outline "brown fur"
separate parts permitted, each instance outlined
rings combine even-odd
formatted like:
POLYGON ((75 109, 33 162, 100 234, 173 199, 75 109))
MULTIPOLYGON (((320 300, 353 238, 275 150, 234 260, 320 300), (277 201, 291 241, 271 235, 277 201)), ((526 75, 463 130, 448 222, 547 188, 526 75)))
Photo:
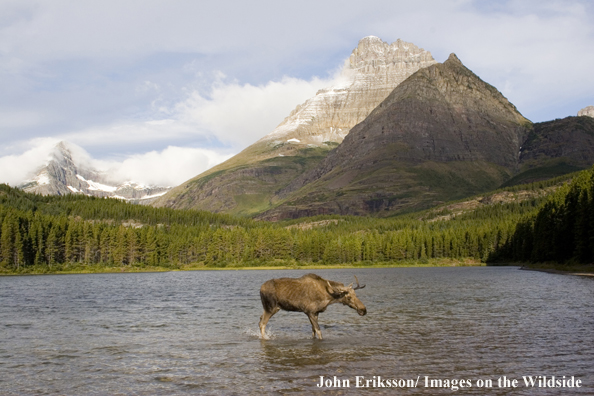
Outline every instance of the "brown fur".
POLYGON ((272 279, 261 285, 260 294, 264 312, 261 317, 259 325, 262 337, 266 339, 265 328, 270 318, 281 309, 288 311, 303 312, 307 315, 312 325, 313 337, 323 338, 318 324, 318 314, 325 311, 328 305, 335 303, 341 303, 355 309, 361 315, 366 315, 366 307, 357 297, 352 286, 345 287, 343 283, 326 280, 314 274, 308 274, 298 278, 286 278, 272 279))

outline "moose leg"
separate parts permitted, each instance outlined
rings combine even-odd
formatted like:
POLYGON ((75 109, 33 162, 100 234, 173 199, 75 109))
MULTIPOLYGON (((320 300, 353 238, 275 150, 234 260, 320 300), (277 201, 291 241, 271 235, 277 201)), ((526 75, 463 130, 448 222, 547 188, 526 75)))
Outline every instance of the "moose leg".
POLYGON ((312 337, 315 338, 317 334, 318 339, 322 340, 322 334, 320 328, 318 324, 318 313, 308 313, 307 315, 311 323, 312 327, 312 337))
POLYGON ((267 324, 269 320, 274 314, 278 312, 280 308, 277 306, 270 312, 266 310, 265 310, 260 319, 259 326, 261 334, 262 339, 269 339, 266 335, 265 330, 267 324))

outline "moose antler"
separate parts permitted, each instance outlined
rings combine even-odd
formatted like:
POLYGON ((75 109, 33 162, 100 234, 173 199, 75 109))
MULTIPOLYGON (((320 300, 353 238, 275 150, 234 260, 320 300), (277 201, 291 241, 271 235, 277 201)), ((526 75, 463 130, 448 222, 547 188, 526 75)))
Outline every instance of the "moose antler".
POLYGON ((365 287, 367 285, 360 286, 359 282, 356 276, 354 276, 357 284, 357 286, 352 289, 354 290, 361 289, 365 287))

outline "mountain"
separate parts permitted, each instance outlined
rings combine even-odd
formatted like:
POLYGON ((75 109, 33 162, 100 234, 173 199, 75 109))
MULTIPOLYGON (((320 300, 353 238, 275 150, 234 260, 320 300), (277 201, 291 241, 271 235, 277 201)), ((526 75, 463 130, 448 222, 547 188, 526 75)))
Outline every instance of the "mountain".
POLYGON ((586 116, 593 117, 594 119, 594 106, 588 106, 578 111, 577 115, 580 116, 586 116))
POLYGON ((289 185, 277 194, 283 203, 263 214, 261 218, 272 220, 324 214, 365 215, 384 215, 427 208, 448 201, 495 189, 518 172, 520 148, 533 126, 497 89, 483 81, 463 65, 453 53, 443 64, 436 64, 418 71, 401 84, 362 122, 355 127, 338 147, 327 155, 316 167, 292 181, 289 185))
POLYGON ((388 216, 397 213, 420 210, 501 187, 544 180, 590 167, 594 162, 594 119, 590 117, 572 117, 534 124, 522 116, 515 107, 496 89, 483 81, 463 65, 453 53, 446 62, 421 69, 402 83, 361 123, 354 127, 341 144, 312 169, 294 180, 276 194, 277 206, 257 216, 262 219, 273 220, 328 214, 388 216))
POLYGON ((551 178, 591 167, 594 162, 594 118, 585 116, 579 116, 538 123, 534 124, 527 137, 520 148, 519 165, 519 172, 503 186, 530 183, 551 178))
POLYGON ((251 215, 264 211, 272 206, 275 193, 286 186, 293 180, 312 168, 343 140, 354 126, 361 122, 403 81, 418 70, 436 63, 430 53, 402 40, 389 44, 374 36, 361 39, 345 64, 336 85, 320 90, 316 95, 299 106, 269 134, 227 161, 180 185, 156 201, 154 205, 185 209, 190 208, 244 215, 251 215))
POLYGON ((61 142, 54 147, 46 164, 38 170, 34 176, 19 186, 23 191, 44 195, 63 195, 75 193, 101 197, 113 197, 139 203, 147 203, 168 191, 170 187, 148 186, 129 181, 125 182, 114 182, 106 173, 95 170, 77 157, 75 147, 65 142, 61 142))

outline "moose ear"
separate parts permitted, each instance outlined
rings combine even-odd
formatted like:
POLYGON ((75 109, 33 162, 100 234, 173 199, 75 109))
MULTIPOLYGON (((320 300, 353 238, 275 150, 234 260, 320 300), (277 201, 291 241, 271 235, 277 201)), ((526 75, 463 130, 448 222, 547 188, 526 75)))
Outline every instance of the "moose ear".
POLYGON ((343 287, 337 286, 333 286, 327 281, 326 289, 329 294, 333 297, 336 298, 340 298, 347 294, 348 294, 348 289, 343 287))

